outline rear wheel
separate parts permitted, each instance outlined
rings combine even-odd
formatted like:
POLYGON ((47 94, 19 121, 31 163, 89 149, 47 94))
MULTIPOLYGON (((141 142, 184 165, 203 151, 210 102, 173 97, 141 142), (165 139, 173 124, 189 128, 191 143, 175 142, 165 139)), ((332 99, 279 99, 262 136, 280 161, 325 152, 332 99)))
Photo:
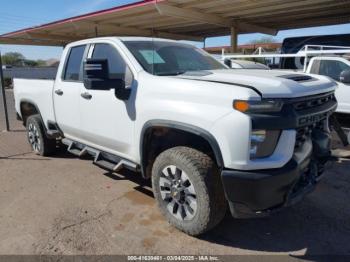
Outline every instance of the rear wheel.
POLYGON ((154 194, 160 209, 169 222, 180 230, 191 235, 199 235, 215 227, 223 218, 226 212, 227 206, 219 174, 217 167, 209 156, 197 150, 185 147, 177 147, 168 150, 159 155, 153 166, 152 175, 152 182, 154 194))
POLYGON ((48 156, 55 152, 56 148, 56 140, 47 138, 41 119, 39 115, 33 115, 29 117, 28 118, 26 122, 27 135, 28 141, 32 148, 35 153, 42 156, 48 156))

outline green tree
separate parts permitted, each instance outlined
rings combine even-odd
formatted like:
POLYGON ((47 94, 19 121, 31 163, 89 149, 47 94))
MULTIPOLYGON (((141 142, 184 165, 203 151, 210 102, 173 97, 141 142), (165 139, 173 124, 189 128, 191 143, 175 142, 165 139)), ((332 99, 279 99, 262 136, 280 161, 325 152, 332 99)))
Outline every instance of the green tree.
POLYGON ((37 60, 36 61, 37 65, 35 66, 42 67, 43 67, 47 66, 47 62, 44 60, 39 60, 41 59, 37 60))
POLYGON ((46 66, 46 61, 42 60, 34 60, 26 59, 21 53, 15 52, 11 52, 4 54, 2 57, 2 61, 4 65, 8 65, 16 67, 42 67, 46 66))
POLYGON ((276 41, 276 39, 274 37, 270 36, 264 36, 259 39, 256 39, 249 42, 252 44, 258 44, 271 43, 275 43, 276 41))
POLYGON ((3 64, 13 66, 23 66, 25 58, 21 53, 15 52, 11 52, 7 53, 2 56, 2 60, 3 64))
POLYGON ((38 66, 38 62, 37 61, 25 59, 23 62, 23 65, 26 67, 34 67, 38 66))

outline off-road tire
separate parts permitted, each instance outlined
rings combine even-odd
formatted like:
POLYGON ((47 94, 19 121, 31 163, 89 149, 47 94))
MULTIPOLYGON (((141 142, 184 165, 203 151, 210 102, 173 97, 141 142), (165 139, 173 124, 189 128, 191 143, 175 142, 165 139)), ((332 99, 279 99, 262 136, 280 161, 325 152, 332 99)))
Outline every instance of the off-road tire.
POLYGON ((224 192, 218 168, 212 159, 207 155, 197 150, 186 147, 176 147, 165 151, 158 156, 155 161, 152 170, 152 184, 154 195, 161 212, 166 218, 168 222, 180 230, 190 235, 196 236, 205 233, 220 223, 225 215, 227 208, 227 202, 224 195, 224 192), (160 179, 164 168, 172 164, 185 172, 194 187, 196 194, 197 206, 196 213, 191 220, 180 220, 168 211, 166 201, 162 198, 160 186, 160 179))
POLYGON ((40 116, 38 115, 33 115, 29 117, 28 118, 26 122, 27 138, 29 143, 35 154, 43 156, 49 156, 53 154, 56 150, 56 140, 54 139, 49 139, 46 135, 44 127, 40 116), (35 134, 35 138, 37 141, 39 146, 34 146, 31 136, 33 136, 33 131, 36 135, 35 134))

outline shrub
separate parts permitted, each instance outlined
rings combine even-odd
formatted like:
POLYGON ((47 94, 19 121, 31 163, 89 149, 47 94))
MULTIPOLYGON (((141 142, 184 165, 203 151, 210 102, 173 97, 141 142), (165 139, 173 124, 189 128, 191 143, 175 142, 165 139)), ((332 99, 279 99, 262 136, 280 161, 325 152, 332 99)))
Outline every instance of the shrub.
POLYGON ((5 88, 9 89, 12 88, 13 88, 13 82, 11 78, 4 78, 4 84, 5 88))

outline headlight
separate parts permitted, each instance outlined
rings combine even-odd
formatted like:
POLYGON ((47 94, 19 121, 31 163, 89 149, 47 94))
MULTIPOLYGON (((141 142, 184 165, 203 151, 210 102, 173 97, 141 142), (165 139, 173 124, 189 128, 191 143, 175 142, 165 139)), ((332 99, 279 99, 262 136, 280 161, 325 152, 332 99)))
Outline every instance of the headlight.
POLYGON ((233 104, 233 108, 241 112, 253 113, 268 112, 277 112, 281 111, 283 104, 283 102, 279 100, 271 100, 251 101, 239 100, 235 100, 233 104))
POLYGON ((250 137, 250 159, 264 158, 269 156, 272 155, 277 145, 281 131, 279 130, 253 130, 250 137))

